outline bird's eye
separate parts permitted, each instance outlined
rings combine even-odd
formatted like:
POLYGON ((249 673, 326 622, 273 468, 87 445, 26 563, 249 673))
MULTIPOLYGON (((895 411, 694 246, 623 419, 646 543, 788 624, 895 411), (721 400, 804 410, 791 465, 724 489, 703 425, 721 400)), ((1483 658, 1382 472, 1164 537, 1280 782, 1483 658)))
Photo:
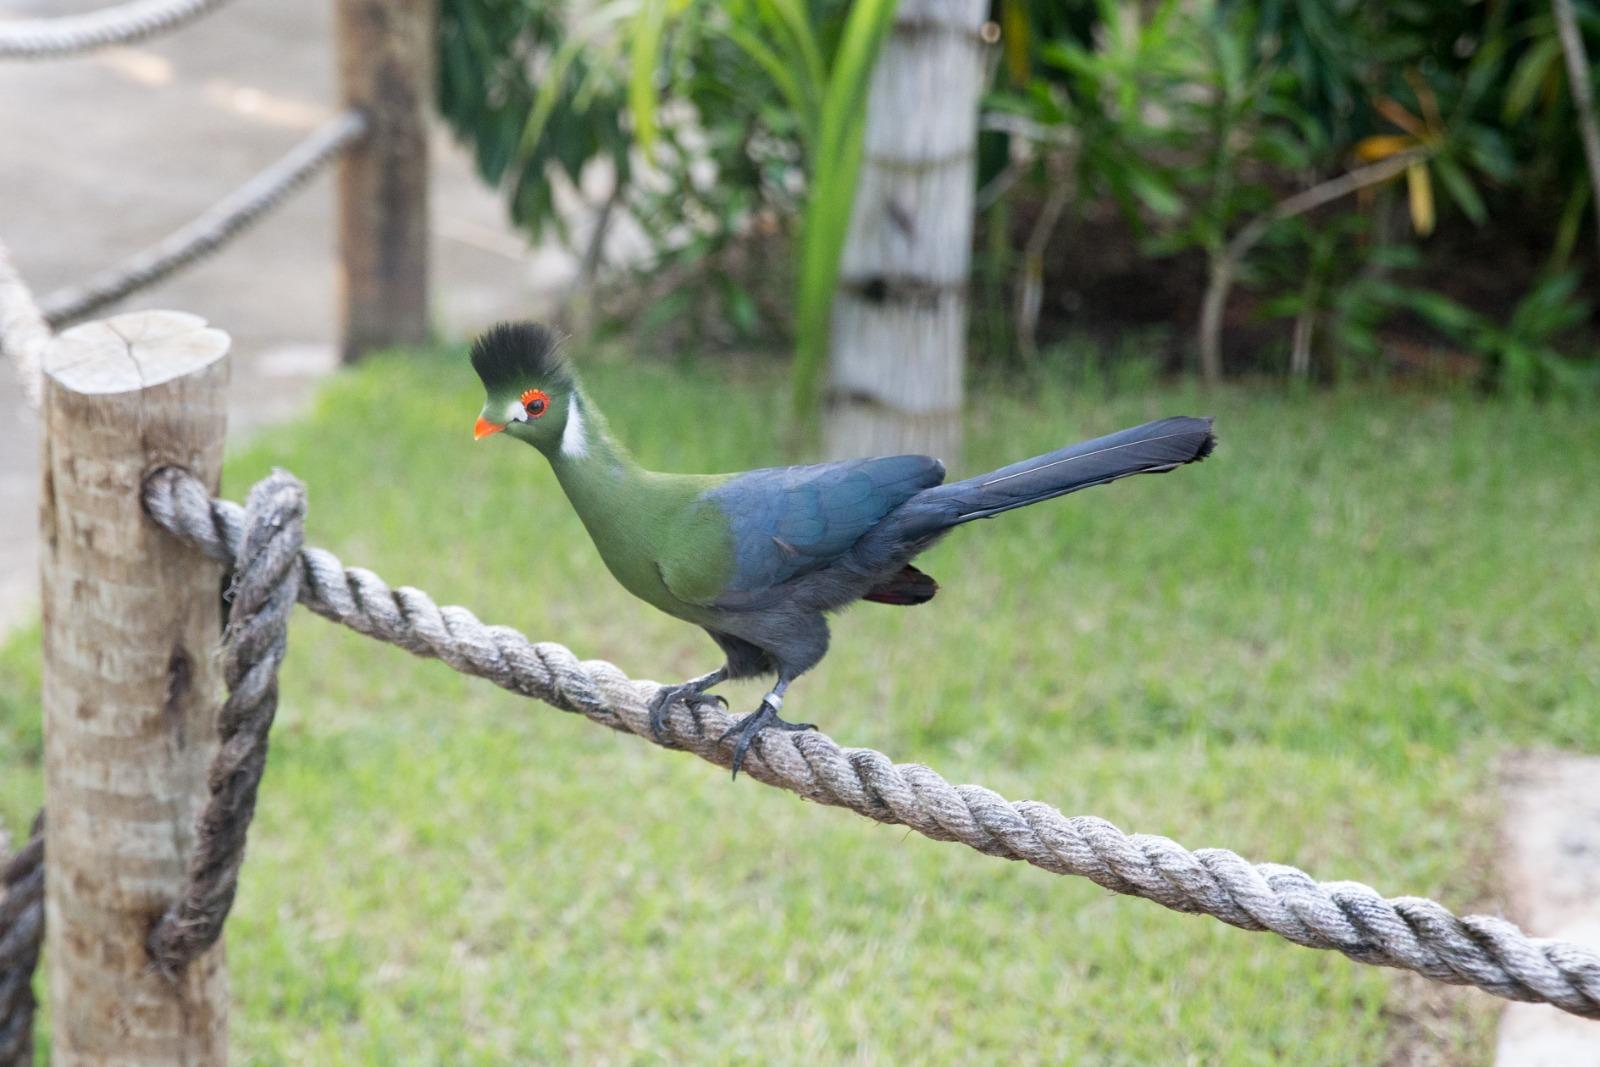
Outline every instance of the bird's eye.
POLYGON ((549 396, 541 390, 531 389, 523 393, 520 399, 529 417, 536 418, 540 417, 547 411, 549 403, 549 396))

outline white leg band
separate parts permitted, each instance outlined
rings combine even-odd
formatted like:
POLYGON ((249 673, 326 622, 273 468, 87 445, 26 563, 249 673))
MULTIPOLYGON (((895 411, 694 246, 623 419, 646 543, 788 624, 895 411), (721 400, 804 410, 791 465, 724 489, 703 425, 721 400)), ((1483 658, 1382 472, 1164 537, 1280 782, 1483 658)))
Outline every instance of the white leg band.
POLYGON ((769 692, 764 698, 764 703, 768 704, 774 712, 780 711, 783 703, 783 697, 775 692, 769 692))

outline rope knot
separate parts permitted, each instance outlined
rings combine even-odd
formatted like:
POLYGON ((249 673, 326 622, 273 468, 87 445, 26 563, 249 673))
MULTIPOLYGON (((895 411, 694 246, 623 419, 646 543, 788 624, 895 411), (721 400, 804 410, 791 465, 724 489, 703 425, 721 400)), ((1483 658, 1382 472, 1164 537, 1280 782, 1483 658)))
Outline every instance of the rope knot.
MULTIPOLYGON (((154 926, 146 942, 153 968, 170 979, 219 940, 235 894, 278 700, 277 673, 285 655, 288 618, 301 590, 305 487, 289 473, 277 470, 251 488, 244 511, 229 591, 232 606, 223 638, 223 671, 230 693, 218 717, 219 749, 207 778, 211 795, 198 821, 196 849, 190 861, 185 891, 154 926)), ((146 510, 159 523, 164 518, 215 535, 226 524, 218 522, 208 496, 196 498, 175 468, 163 468, 145 479, 146 510)))

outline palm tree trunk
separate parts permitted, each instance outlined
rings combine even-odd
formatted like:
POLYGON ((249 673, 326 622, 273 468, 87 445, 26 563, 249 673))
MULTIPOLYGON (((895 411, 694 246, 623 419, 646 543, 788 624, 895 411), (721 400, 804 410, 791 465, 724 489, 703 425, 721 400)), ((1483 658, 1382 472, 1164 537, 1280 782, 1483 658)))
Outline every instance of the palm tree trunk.
POLYGON ((922 450, 953 460, 960 446, 978 100, 983 86, 985 47, 980 35, 988 9, 987 0, 903 0, 874 69, 867 111, 863 164, 832 313, 829 382, 825 416, 826 449, 835 457, 922 450))

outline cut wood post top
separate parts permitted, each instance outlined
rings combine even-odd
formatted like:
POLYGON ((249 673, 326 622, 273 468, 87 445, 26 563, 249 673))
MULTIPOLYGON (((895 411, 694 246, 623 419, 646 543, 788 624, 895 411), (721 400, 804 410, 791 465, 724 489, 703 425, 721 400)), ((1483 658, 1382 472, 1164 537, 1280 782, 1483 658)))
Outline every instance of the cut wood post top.
POLYGON ((77 393, 99 395, 134 391, 183 377, 222 359, 231 345, 227 333, 209 326, 201 316, 175 311, 148 311, 127 313, 73 327, 56 336, 44 351, 44 373, 57 383, 77 393))

